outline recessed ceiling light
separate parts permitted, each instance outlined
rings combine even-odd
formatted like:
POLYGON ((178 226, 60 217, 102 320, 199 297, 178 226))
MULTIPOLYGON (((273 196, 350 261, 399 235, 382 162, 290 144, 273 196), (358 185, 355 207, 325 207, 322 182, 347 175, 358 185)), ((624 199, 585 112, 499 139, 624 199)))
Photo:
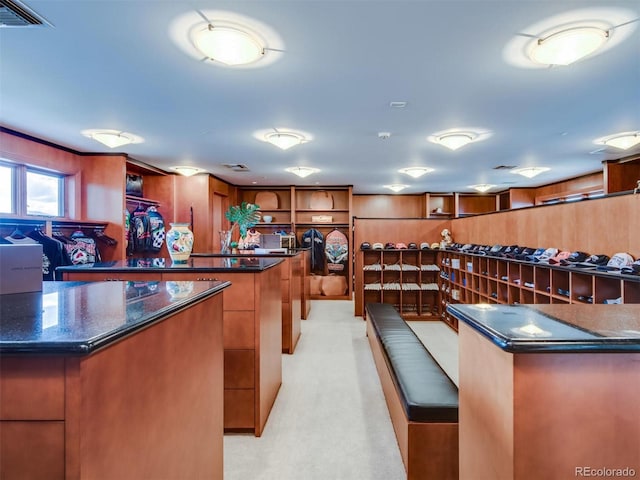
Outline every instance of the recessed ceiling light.
POLYGON ((105 145, 110 148, 115 148, 129 144, 135 144, 144 142, 143 138, 139 136, 123 131, 104 129, 88 129, 81 132, 84 136, 95 140, 105 145))
POLYGON ((514 66, 525 68, 545 68, 566 65, 597 55, 614 47, 632 34, 637 24, 637 14, 631 10, 614 7, 595 7, 568 11, 543 20, 525 28, 514 36, 504 48, 503 59, 514 66))
POLYGON ((391 184, 389 185, 384 185, 384 188, 387 188, 397 193, 404 189, 408 187, 408 185, 402 184, 391 184))
POLYGON ((601 145, 612 146, 619 149, 626 150, 631 148, 636 145, 640 144, 640 131, 633 131, 629 132, 622 132, 597 139, 593 142, 601 145))
POLYGON ((407 106, 407 102, 405 101, 391 101, 389 105, 390 105, 391 108, 404 108, 407 106))
POLYGON ((282 150, 286 150, 292 147, 306 142, 304 135, 293 132, 287 132, 275 131, 265 135, 265 140, 270 143, 282 149, 282 150))
POLYGON ((284 50, 284 46, 278 35, 268 26, 252 18, 229 11, 215 10, 196 10, 184 14, 178 17, 170 25, 170 35, 173 40, 184 52, 197 59, 215 65, 236 68, 253 68, 271 63, 280 57, 284 50))
POLYGON ((487 184, 477 184, 475 185, 470 185, 469 188, 472 188, 479 192, 484 193, 497 185, 487 184))
POLYGON ((321 170, 316 168, 310 167, 298 166, 296 167, 289 167, 284 170, 291 173, 292 173, 302 178, 304 178, 314 173, 316 173, 320 171, 321 170))
POLYGON ((199 173, 204 172, 204 170, 197 167, 187 166, 172 166, 174 167, 170 167, 170 169, 184 176, 190 177, 191 176, 199 173))
POLYGON ((524 176, 528 178, 532 178, 536 176, 541 173, 542 173, 547 171, 551 169, 547 167, 524 167, 520 168, 516 168, 510 171, 513 173, 518 174, 524 176))
POLYGON ((401 173, 404 173, 414 178, 418 178, 423 175, 434 171, 434 169, 426 167, 407 167, 409 168, 404 168, 397 170, 401 173))
POLYGON ((484 140, 492 135, 490 132, 485 130, 467 129, 452 129, 436 133, 429 136, 428 140, 434 143, 442 145, 454 151, 470 143, 484 140))

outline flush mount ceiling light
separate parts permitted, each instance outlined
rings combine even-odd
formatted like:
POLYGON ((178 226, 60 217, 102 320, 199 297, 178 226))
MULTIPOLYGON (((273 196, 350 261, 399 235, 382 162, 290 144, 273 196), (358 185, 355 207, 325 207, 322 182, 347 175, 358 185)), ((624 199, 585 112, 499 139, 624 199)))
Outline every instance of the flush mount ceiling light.
POLYGON ((629 36, 635 29, 638 21, 637 16, 632 10, 608 7, 598 7, 569 11, 544 20, 528 27, 517 34, 503 49, 503 59, 515 66, 525 68, 548 68, 552 66, 565 66, 599 54, 617 45, 629 36))
POLYGON ((391 190, 396 193, 397 193, 404 189, 408 187, 408 185, 402 184, 391 184, 389 185, 384 185, 384 188, 387 188, 391 190))
POLYGON ((316 173, 320 171, 321 170, 316 168, 310 167, 299 166, 297 167, 290 167, 285 169, 285 171, 292 173, 302 178, 304 178, 314 173, 316 173))
POLYGON ((541 173, 542 173, 547 171, 551 169, 547 167, 524 167, 520 168, 516 168, 511 170, 512 173, 517 174, 524 176, 528 178, 532 178, 536 176, 541 173))
POLYGON ((640 131, 633 131, 629 132, 624 132, 603 137, 598 139, 594 141, 594 143, 607 146, 612 146, 619 149, 626 150, 631 148, 636 145, 640 144, 640 131))
POLYGON ((468 188, 472 188, 479 192, 484 193, 497 185, 487 184, 475 184, 477 185, 472 185, 468 188))
POLYGON ((404 173, 414 178, 418 178, 423 175, 434 171, 434 169, 426 167, 407 167, 409 168, 404 168, 397 170, 401 173, 404 173))
POLYGON ((474 129, 451 129, 444 131, 435 133, 429 136, 428 140, 433 143, 439 144, 448 148, 454 151, 470 143, 484 140, 491 135, 490 131, 474 129))
POLYGON ((139 136, 126 132, 116 130, 102 129, 88 129, 81 132, 83 136, 90 138, 99 142, 110 148, 115 148, 129 144, 135 144, 144 142, 143 138, 139 136))
POLYGON ((278 147, 283 150, 287 150, 292 147, 299 144, 306 143, 307 141, 304 135, 295 132, 289 131, 276 131, 265 134, 265 141, 274 145, 278 147))
POLYGON ((245 65, 258 61, 265 54, 265 46, 262 39, 256 34, 246 27, 220 24, 214 25, 210 23, 192 32, 193 41, 197 49, 210 60, 229 66, 245 65))
POLYGON ((268 26, 252 18, 232 12, 219 10, 196 10, 177 17, 170 25, 170 35, 173 40, 184 52, 197 59, 213 65, 235 68, 253 68, 265 66, 281 57, 284 47, 283 42, 274 30, 268 26))
POLYGON ((174 166, 169 168, 172 168, 170 169, 184 176, 190 177, 191 176, 199 173, 204 172, 204 170, 196 167, 188 166, 174 166))

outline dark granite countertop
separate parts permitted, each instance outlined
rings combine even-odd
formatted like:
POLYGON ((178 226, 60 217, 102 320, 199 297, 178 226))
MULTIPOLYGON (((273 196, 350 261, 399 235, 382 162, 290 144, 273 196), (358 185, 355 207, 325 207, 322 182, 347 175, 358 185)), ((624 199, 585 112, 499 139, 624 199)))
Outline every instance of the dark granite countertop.
POLYGON ((215 257, 190 257, 186 263, 174 263, 170 259, 158 258, 140 258, 117 261, 59 267, 55 271, 66 272, 91 271, 114 272, 122 273, 131 272, 160 272, 164 271, 179 272, 259 272, 273 267, 283 262, 282 258, 262 256, 219 256, 215 257))
POLYGON ((43 282, 43 292, 0 295, 0 353, 4 355, 87 355, 95 351, 162 320, 192 303, 218 294, 231 283, 224 281, 196 281, 130 282, 43 282))
POLYGON ((516 353, 543 352, 640 352, 640 305, 623 304, 609 305, 582 305, 578 304, 564 305, 504 305, 490 304, 472 305, 452 304, 447 307, 448 312, 489 339, 505 351, 516 353))

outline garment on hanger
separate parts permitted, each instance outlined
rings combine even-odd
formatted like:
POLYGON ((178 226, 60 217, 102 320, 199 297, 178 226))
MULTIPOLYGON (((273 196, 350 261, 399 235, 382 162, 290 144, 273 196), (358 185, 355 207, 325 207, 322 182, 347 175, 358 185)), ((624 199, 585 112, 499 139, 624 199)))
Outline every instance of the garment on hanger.
POLYGON ((325 257, 324 246, 324 238, 322 233, 318 230, 313 228, 306 231, 302 234, 302 248, 311 248, 311 270, 324 273, 324 261, 325 257))
POLYGON ((44 234, 39 228, 27 233, 27 237, 42 245, 43 249, 43 266, 42 270, 43 276, 43 280, 50 281, 63 279, 61 273, 55 271, 58 266, 67 266, 72 264, 70 258, 61 242, 44 234))
POLYGON ((13 244, 29 244, 38 243, 25 236, 23 232, 17 227, 12 233, 4 238, 9 242, 13 244))
POLYGON ((71 236, 72 243, 68 243, 64 245, 73 265, 92 263, 100 262, 100 254, 95 240, 85 234, 80 230, 76 230, 71 236))

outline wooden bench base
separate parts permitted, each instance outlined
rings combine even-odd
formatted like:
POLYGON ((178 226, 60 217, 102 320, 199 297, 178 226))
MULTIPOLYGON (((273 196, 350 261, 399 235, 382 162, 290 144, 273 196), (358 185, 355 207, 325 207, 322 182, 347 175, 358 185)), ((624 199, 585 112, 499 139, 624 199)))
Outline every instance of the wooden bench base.
POLYGON ((407 475, 407 480, 439 480, 458 479, 458 423, 425 423, 409 421, 406 416, 388 367, 380 342, 371 321, 367 319, 367 334, 380 380, 407 475))

